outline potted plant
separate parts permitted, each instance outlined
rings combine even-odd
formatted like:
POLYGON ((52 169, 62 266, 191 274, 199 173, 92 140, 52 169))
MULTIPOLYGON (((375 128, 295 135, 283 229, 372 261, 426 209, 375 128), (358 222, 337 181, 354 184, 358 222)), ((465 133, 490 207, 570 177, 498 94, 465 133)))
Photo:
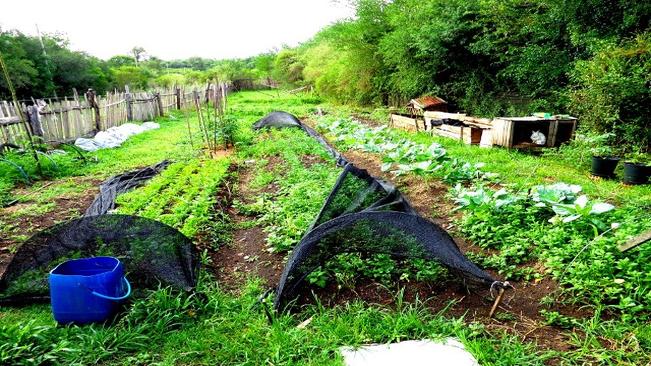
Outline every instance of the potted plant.
POLYGON ((592 175, 605 178, 612 178, 615 176, 614 172, 621 158, 616 157, 615 150, 611 146, 605 145, 599 145, 592 148, 592 167, 591 171, 592 175))
POLYGON ((624 164, 624 183, 633 185, 640 184, 644 184, 648 183, 651 172, 651 166, 648 165, 649 159, 648 154, 638 152, 629 155, 627 160, 624 164))

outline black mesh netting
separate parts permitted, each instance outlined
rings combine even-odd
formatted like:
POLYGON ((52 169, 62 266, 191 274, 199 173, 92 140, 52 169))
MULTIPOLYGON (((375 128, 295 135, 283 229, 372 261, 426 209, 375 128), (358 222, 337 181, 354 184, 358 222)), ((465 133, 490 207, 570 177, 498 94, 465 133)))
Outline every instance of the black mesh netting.
POLYGON ((279 128, 288 127, 297 127, 302 129, 309 135, 319 142, 335 160, 339 166, 344 166, 347 164, 347 160, 333 147, 317 132, 309 126, 304 124, 294 116, 286 112, 278 111, 270 113, 263 118, 257 121, 252 127, 256 130, 273 127, 279 128))
POLYGON ((299 127, 318 140, 344 168, 334 187, 310 229, 291 253, 277 288, 274 306, 277 310, 284 310, 296 296, 306 277, 313 271, 335 256, 342 253, 389 254, 397 258, 422 258, 439 262, 468 282, 486 286, 503 285, 464 256, 450 235, 436 224, 419 216, 400 192, 391 184, 375 178, 350 163, 314 130, 303 124, 296 117, 284 112, 273 112, 256 123, 253 128, 274 127, 299 127))
POLYGON ((100 185, 100 191, 85 213, 85 216, 94 216, 103 215, 115 208, 115 200, 118 195, 134 188, 141 186, 150 179, 157 175, 172 162, 165 160, 157 164, 151 166, 117 175, 108 179, 100 185))
POLYGON ((63 261, 76 258, 98 256, 115 256, 124 263, 128 278, 136 288, 152 288, 161 285, 190 290, 196 286, 198 269, 200 262, 197 251, 191 240, 174 228, 151 219, 125 215, 102 215, 81 218, 53 226, 35 235, 20 246, 4 272, 0 277, 0 304, 18 304, 34 302, 39 299, 47 299, 48 291, 47 277, 50 270, 63 261))

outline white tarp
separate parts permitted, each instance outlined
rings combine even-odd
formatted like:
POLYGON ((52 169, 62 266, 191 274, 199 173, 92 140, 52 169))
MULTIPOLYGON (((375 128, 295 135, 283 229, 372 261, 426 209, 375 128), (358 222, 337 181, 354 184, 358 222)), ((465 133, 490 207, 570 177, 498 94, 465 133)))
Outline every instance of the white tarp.
POLYGON ((480 366, 475 359, 464 347, 459 341, 450 338, 441 342, 436 342, 429 340, 417 340, 407 341, 391 344, 372 345, 364 346, 358 349, 347 347, 340 348, 346 366, 393 366, 398 365, 421 366, 427 365, 446 366, 480 366))
POLYGON ((75 141, 75 145, 81 149, 87 151, 95 151, 104 148, 114 148, 119 146, 130 137, 144 132, 149 130, 161 128, 159 124, 154 122, 146 122, 141 125, 130 123, 126 123, 116 127, 112 127, 104 131, 100 131, 91 139, 79 138, 75 141))

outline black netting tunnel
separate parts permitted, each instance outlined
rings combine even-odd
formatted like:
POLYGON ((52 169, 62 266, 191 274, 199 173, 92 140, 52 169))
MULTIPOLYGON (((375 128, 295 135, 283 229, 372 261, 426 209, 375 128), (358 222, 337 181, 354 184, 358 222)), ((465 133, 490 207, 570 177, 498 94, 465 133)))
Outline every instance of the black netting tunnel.
POLYGON ((276 111, 270 113, 266 116, 255 123, 252 127, 256 130, 273 127, 277 128, 290 127, 297 127, 302 129, 309 135, 318 141, 335 160, 339 166, 344 166, 349 162, 333 147, 317 132, 309 126, 304 124, 293 115, 289 113, 281 111, 276 111))
POLYGON ((253 128, 274 127, 299 127, 318 140, 344 168, 334 187, 310 229, 294 249, 286 265, 276 291, 274 306, 276 310, 285 310, 290 302, 295 298, 306 277, 313 271, 338 254, 354 252, 368 254, 390 254, 398 258, 421 258, 437 261, 468 282, 488 287, 503 285, 464 256, 450 235, 436 224, 419 216, 406 199, 392 184, 378 179, 350 163, 314 130, 303 124, 295 117, 285 112, 273 112, 257 122, 253 128))
POLYGON ((143 185, 149 180, 167 168, 172 162, 165 160, 158 164, 117 175, 109 178, 100 185, 100 192, 86 211, 84 216, 92 216, 103 215, 115 208, 115 203, 116 197, 120 194, 143 185))
POLYGON ((196 249, 191 240, 174 228, 154 220, 141 217, 125 215, 102 215, 86 217, 55 225, 35 235, 21 245, 4 272, 0 277, 0 304, 21 304, 46 299, 49 294, 47 276, 48 272, 58 264, 66 260, 84 257, 101 256, 114 256, 123 262, 128 278, 136 288, 155 288, 160 285, 191 291, 196 285, 200 260, 196 249))

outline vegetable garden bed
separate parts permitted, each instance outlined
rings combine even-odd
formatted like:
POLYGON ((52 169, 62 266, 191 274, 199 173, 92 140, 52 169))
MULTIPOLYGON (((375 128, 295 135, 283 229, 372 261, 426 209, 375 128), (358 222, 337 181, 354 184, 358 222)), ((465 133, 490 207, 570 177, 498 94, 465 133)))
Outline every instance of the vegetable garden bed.
MULTIPOLYGON (((651 360, 649 339, 648 248, 643 246, 626 255, 618 254, 616 244, 651 226, 646 212, 651 207, 649 187, 628 187, 621 189, 612 182, 590 180, 587 169, 566 164, 555 156, 533 157, 514 152, 481 149, 425 134, 370 127, 349 119, 346 111, 330 106, 327 118, 310 114, 316 101, 309 97, 243 92, 229 98, 230 108, 240 127, 234 154, 208 160, 187 142, 187 127, 179 121, 162 122, 162 129, 140 138, 109 154, 116 172, 174 157, 175 163, 145 186, 118 198, 118 211, 140 214, 166 222, 192 236, 202 246, 204 267, 213 270, 201 272, 197 295, 188 296, 165 289, 146 291, 133 301, 119 320, 111 325, 58 328, 53 323, 47 306, 0 309, 0 363, 112 364, 342 364, 337 347, 423 338, 458 337, 481 364, 541 365, 546 364, 645 364, 651 360), (491 320, 487 316, 491 301, 489 293, 469 293, 439 267, 415 261, 395 261, 389 256, 339 255, 313 273, 299 301, 300 309, 292 315, 278 314, 271 325, 257 300, 276 281, 287 255, 307 230, 341 171, 317 142, 298 129, 255 133, 248 128, 268 111, 286 109, 321 130, 349 160, 377 176, 394 181, 421 214, 452 231, 461 250, 500 278, 515 279, 516 289, 491 320), (162 153, 162 149, 133 162, 134 152, 149 151, 152 140, 173 147, 173 153, 162 153), (599 203, 614 203, 614 211, 599 203), (568 186, 553 185, 562 179, 568 186)), ((89 167, 88 176, 98 176, 89 167)))

